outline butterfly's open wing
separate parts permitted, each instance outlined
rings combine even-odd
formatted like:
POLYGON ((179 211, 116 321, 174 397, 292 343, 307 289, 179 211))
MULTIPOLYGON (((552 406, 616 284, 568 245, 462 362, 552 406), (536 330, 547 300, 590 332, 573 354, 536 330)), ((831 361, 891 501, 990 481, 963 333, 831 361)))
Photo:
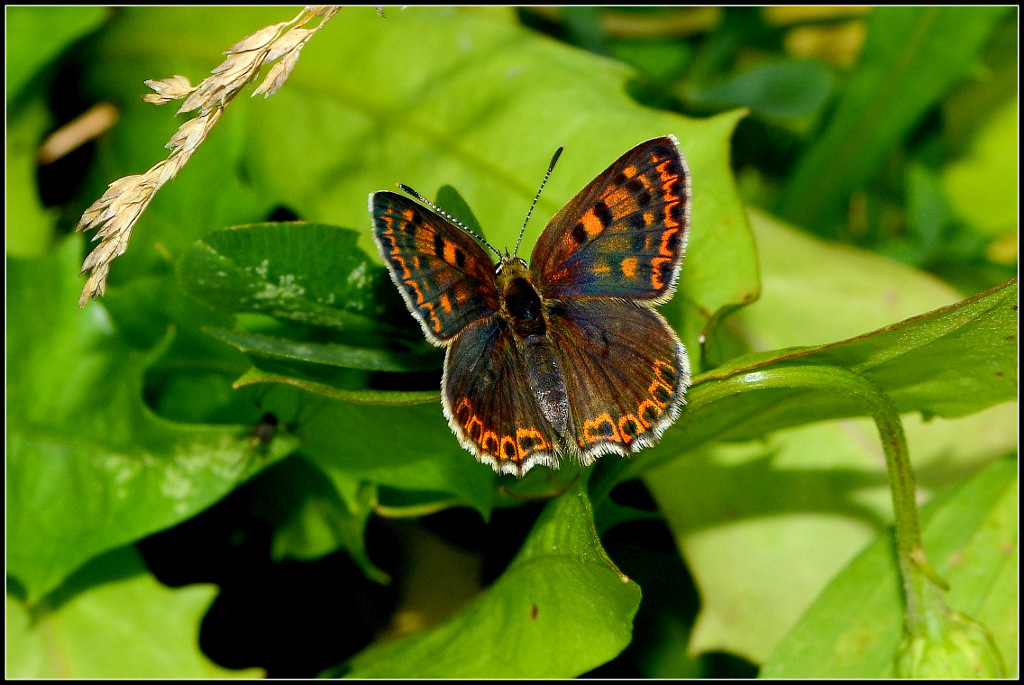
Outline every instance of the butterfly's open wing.
POLYGON ((369 205, 373 220, 373 235, 380 254, 392 278, 412 313, 420 323, 427 340, 436 345, 447 345, 456 334, 471 323, 491 315, 500 307, 495 287, 493 263, 470 235, 431 210, 400 194, 388 191, 370 194, 369 205))
POLYGON ((544 297, 555 299, 594 297, 613 297, 662 303, 671 298, 678 276, 689 228, 690 176, 674 136, 665 136, 644 142, 628 151, 563 207, 550 221, 535 246, 531 261, 531 269, 544 297))
POLYGON ((673 422, 684 402, 684 394, 691 378, 686 349, 659 313, 628 301, 605 299, 586 299, 554 303, 548 317, 550 337, 563 370, 573 433, 582 464, 587 465, 603 454, 616 453, 624 456, 656 443, 665 429, 673 422))
POLYGON ((459 334, 449 347, 445 359, 442 387, 442 403, 451 428, 464 448, 473 453, 479 461, 489 464, 498 472, 522 476, 534 465, 541 464, 554 468, 558 467, 561 447, 557 445, 558 439, 542 413, 526 381, 528 373, 524 356, 517 348, 509 325, 498 315, 488 320, 471 325, 459 334))

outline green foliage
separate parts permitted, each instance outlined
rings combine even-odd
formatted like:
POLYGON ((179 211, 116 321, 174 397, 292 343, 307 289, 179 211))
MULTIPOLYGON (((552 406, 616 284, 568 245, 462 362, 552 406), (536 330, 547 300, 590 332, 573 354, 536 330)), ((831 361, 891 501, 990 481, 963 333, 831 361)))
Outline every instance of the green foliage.
POLYGON ((30 609, 9 594, 7 598, 8 655, 6 676, 21 679, 95 678, 171 678, 259 677, 259 668, 242 671, 224 669, 210 662, 201 652, 197 640, 198 626, 216 593, 215 587, 196 585, 174 590, 157 582, 133 548, 122 548, 95 558, 68 579, 60 590, 30 609))
MULTIPOLYGON (((893 661, 887 658, 901 638, 899 578, 888 539, 882 538, 866 549, 835 578, 776 650, 762 671, 763 677, 786 678, 811 673, 827 673, 833 677, 893 678, 893 661)), ((941 560, 938 569, 952 585, 950 601, 992 626, 1013 624, 1016 605, 1005 602, 1005 591, 1017 574, 1017 503, 1016 462, 1000 459, 950 492, 944 492, 923 509, 925 543, 934 559, 941 560), (992 573, 978 577, 970 567, 989 567, 992 573)), ((1007 633, 997 633, 1000 652, 1015 659, 1015 648, 1007 633)), ((1010 673, 1016 670, 1016 662, 1007 664, 1010 673)))
POLYGON ((957 82, 969 74, 973 61, 998 20, 1005 14, 1005 8, 932 8, 884 8, 872 14, 860 68, 847 84, 827 127, 801 160, 780 201, 779 210, 782 217, 802 226, 815 227, 826 226, 840 216, 851 192, 865 183, 932 106, 957 82))
MULTIPOLYGON (((877 433, 860 406, 833 392, 748 388, 748 374, 829 365, 861 374, 890 396, 901 411, 926 508, 924 549, 951 585, 948 604, 988 626, 1010 675, 1016 675, 1016 286, 1015 228, 1016 106, 1006 57, 1015 18, 1000 8, 891 8, 803 23, 758 10, 578 10, 520 18, 616 60, 540 37, 507 12, 445 9, 344 9, 309 43, 288 82, 273 98, 234 101, 196 155, 146 210, 100 301, 76 310, 84 240, 64 234, 110 181, 151 167, 181 118, 141 101, 142 81, 181 73, 197 83, 240 37, 292 15, 277 8, 120 9, 111 15, 82 10, 20 8, 8 17, 23 32, 8 47, 7 547, 9 675, 19 677, 207 677, 253 674, 219 668, 197 648, 205 614, 203 647, 230 639, 213 628, 210 586, 173 583, 151 550, 177 531, 227 510, 232 532, 212 556, 231 557, 253 537, 274 570, 344 556, 362 581, 343 587, 359 607, 302 624, 268 621, 271 643, 314 626, 332 647, 329 657, 270 674, 381 677, 526 677, 723 675, 702 652, 730 652, 775 677, 882 677, 891 675, 903 610, 891 544, 892 511, 877 433), (368 193, 406 182, 501 247, 511 247, 552 151, 566 146, 522 241, 527 253, 550 215, 625 149, 666 132, 677 136, 693 177, 692 229, 677 296, 661 309, 689 348, 696 377, 684 413, 659 444, 628 460, 604 458, 591 468, 536 469, 521 481, 495 475, 458 446, 437 401, 442 352, 428 345, 385 272, 369 237, 368 193), (122 119, 97 142, 85 179, 67 172, 68 206, 45 207, 34 176, 33 149, 71 101, 118 103, 122 119), (846 64, 785 50, 788 30, 866 27, 865 48, 846 64), (638 556, 618 557, 602 540, 621 530, 637 531, 638 556), (439 562, 414 544, 423 531, 442 529, 439 562), (657 511, 619 499, 640 478, 657 511), (644 547, 652 531, 663 531, 668 551, 644 547), (254 429, 268 411, 281 420, 270 433, 254 429), (827 243, 769 216, 766 210, 830 239, 827 243), (393 582, 396 607, 374 600, 393 582), (273 221, 285 209, 302 221, 273 221)), ((278 595, 294 606, 301 587, 267 583, 247 603, 255 615, 278 595)), ((256 649, 226 665, 267 667, 256 649)), ((233 586, 209 571, 201 580, 233 586)))
POLYGON ((640 589, 607 558, 593 525, 593 512, 586 491, 585 477, 548 505, 514 559, 497 582, 442 626, 368 649, 349 663, 346 676, 366 678, 477 678, 501 676, 510 678, 555 677, 585 672, 613 658, 629 643, 633 619, 640 600, 640 589), (470 635, 475 643, 470 656, 463 641, 470 635))

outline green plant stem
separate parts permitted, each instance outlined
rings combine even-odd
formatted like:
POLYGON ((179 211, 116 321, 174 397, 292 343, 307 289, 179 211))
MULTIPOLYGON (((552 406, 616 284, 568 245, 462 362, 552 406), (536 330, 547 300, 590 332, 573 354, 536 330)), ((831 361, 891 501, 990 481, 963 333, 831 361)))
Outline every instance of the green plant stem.
POLYGON ((933 612, 928 609, 934 600, 932 583, 946 590, 946 583, 929 565, 924 554, 919 514, 915 499, 916 485, 905 436, 896 406, 890 398, 865 377, 835 366, 795 366, 752 372, 731 378, 722 383, 716 383, 704 400, 711 402, 723 396, 754 389, 786 388, 818 389, 842 394, 862 404, 876 423, 886 459, 891 493, 893 501, 897 558, 903 581, 906 605, 905 623, 908 632, 923 621, 929 622, 933 612))
MULTIPOLYGON (((928 564, 923 548, 919 514, 915 500, 916 486, 905 436, 896 406, 889 397, 864 376, 836 366, 789 366, 750 372, 701 384, 701 393, 690 395, 702 405, 711 405, 725 397, 748 391, 787 388, 840 393, 863 405, 877 425, 886 459, 894 510, 897 559, 903 582, 906 603, 905 626, 908 634, 940 632, 945 608, 935 588, 947 589, 946 583, 928 564)), ((610 488, 610 474, 600 474, 604 476, 590 492, 595 501, 610 488)), ((694 411, 699 407, 692 403, 685 411, 694 411)))

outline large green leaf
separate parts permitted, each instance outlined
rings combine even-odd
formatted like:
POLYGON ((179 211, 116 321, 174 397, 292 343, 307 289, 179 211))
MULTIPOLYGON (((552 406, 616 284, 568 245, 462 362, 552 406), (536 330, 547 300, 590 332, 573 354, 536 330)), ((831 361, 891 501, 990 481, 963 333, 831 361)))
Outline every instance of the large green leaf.
POLYGON ((207 234, 184 254, 177 264, 178 277, 184 291, 211 306, 225 311, 259 313, 299 324, 331 328, 344 332, 369 333, 381 330, 386 300, 381 294, 382 286, 391 286, 383 268, 368 259, 367 255, 356 247, 357 232, 333 226, 304 223, 268 223, 236 227, 207 234))
POLYGON ((155 416, 142 402, 142 381, 145 370, 167 347, 166 343, 146 353, 129 347, 111 328, 103 308, 76 309, 74 295, 81 285, 77 276, 82 240, 78 237, 68 240, 53 257, 34 260, 8 259, 8 394, 13 398, 7 418, 7 571, 23 585, 30 603, 39 599, 89 558, 181 521, 208 507, 259 466, 289 453, 298 441, 284 435, 270 443, 262 460, 253 459, 249 426, 181 425, 155 416))
MULTIPOLYGON (((946 601, 951 607, 985 623, 992 632, 1010 678, 1016 676, 1018 660, 1017 643, 1017 549, 1018 527, 1016 461, 1004 458, 923 509, 923 540, 933 566, 951 585, 946 601)), ((888 532, 856 558, 830 585, 774 653, 762 671, 763 677, 892 678, 893 658, 903 632, 900 580, 888 532)))
MULTIPOLYGON (((707 449, 652 470, 644 479, 674 535, 701 592, 701 611, 692 633, 680 647, 696 652, 726 651, 760 663, 768 657, 833 576, 865 546, 892 525, 892 504, 877 430, 870 419, 821 423, 773 434, 762 440, 707 449)), ((927 423, 911 417, 904 421, 921 497, 950 485, 1014 449, 1017 406, 1008 403, 958 420, 935 419, 927 423)))
POLYGON ((617 569, 603 551, 595 529, 584 478, 545 508, 516 558, 492 586, 443 625, 369 648, 347 663, 345 675, 364 678, 483 678, 574 677, 612 659, 631 641, 632 619, 640 602, 640 589, 617 569))
POLYGON ((67 585, 41 605, 30 608, 22 601, 8 593, 6 623, 6 676, 18 679, 218 678, 231 677, 259 677, 259 670, 234 671, 222 668, 211 662, 199 649, 199 623, 214 598, 217 589, 208 585, 196 585, 175 589, 165 587, 149 574, 134 548, 121 548, 98 557, 72 576, 67 585))

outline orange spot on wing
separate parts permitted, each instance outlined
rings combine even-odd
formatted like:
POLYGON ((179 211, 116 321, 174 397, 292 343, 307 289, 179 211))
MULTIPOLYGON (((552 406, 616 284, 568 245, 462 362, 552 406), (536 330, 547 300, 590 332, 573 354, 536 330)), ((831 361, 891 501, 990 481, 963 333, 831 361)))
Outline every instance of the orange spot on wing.
POLYGON ((528 455, 534 451, 548 447, 547 442, 541 432, 535 428, 519 428, 516 433, 516 439, 520 453, 520 458, 528 455))
POLYGON ((446 313, 451 313, 452 309, 451 303, 448 294, 442 294, 439 299, 442 307, 446 313))
POLYGON ((585 421, 583 430, 584 436, 587 442, 592 443, 602 439, 618 442, 622 442, 622 438, 615 422, 607 412, 591 420, 585 421), (591 434, 593 430, 596 434, 591 434))
POLYGON ((671 260, 663 257, 651 259, 651 265, 652 269, 651 274, 651 285, 656 290, 662 290, 666 285, 662 278, 661 268, 660 265, 671 260))
POLYGON ((654 402, 650 400, 645 400, 637 407, 637 416, 641 425, 642 425, 645 430, 650 428, 652 424, 645 419, 644 416, 649 414, 657 418, 662 412, 662 408, 654 402))
POLYGON ((493 431, 487 431, 482 434, 479 445, 481 451, 489 453, 495 456, 499 456, 499 440, 496 433, 493 431))
POLYGON ((581 222, 589 238, 593 238, 602 232, 603 226, 601 222, 594 214, 592 210, 584 215, 581 222))
POLYGON ((676 369, 674 365, 668 362, 661 360, 654 360, 655 371, 659 378, 668 383, 672 383, 676 375, 676 369))
POLYGON ((456 255, 457 247, 453 242, 445 240, 444 243, 444 252, 443 257, 444 261, 450 265, 454 265, 456 262, 456 255))
POLYGON ((473 413, 466 422, 464 427, 467 435, 471 440, 476 441, 480 440, 483 430, 483 425, 481 419, 473 413))
POLYGON ((407 279, 411 278, 411 273, 405 262, 404 258, 400 256, 394 254, 393 250, 392 262, 400 267, 402 271, 401 279, 407 279))
POLYGON ((669 228, 662 233, 659 248, 660 254, 670 257, 675 257, 675 251, 669 247, 669 240, 678 232, 678 228, 669 228))
POLYGON ((630 413, 621 416, 618 422, 618 426, 620 434, 627 445, 638 435, 643 431, 643 425, 637 417, 630 413))
POLYGON ((521 461, 521 455, 516 442, 512 436, 501 436, 498 455, 501 460, 512 460, 517 462, 521 461))
POLYGON ((420 306, 426 301, 416 282, 417 281, 410 279, 403 281, 406 285, 410 286, 415 294, 416 298, 414 303, 418 306, 420 306))
POLYGON ((655 378, 649 387, 648 391, 650 395, 659 406, 663 408, 667 406, 667 400, 663 402, 660 400, 658 390, 663 390, 670 398, 674 390, 670 385, 659 378, 655 378))
POLYGON ((629 278, 634 278, 636 277, 638 262, 639 261, 638 257, 629 257, 622 260, 621 267, 623 275, 629 278))

